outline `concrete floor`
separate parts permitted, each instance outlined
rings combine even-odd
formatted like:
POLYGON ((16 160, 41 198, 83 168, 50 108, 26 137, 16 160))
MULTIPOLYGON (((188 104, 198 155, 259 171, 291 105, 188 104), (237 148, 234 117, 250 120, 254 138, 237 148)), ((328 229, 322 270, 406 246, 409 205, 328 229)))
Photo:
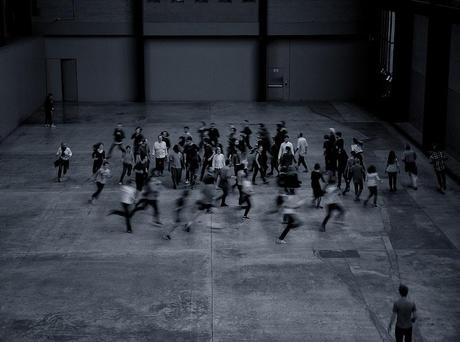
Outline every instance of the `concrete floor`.
MULTIPOLYGON (((386 329, 399 282, 407 284, 420 312, 415 331, 416 341, 460 341, 459 271, 460 267, 460 198, 459 187, 450 181, 447 195, 437 194, 431 167, 419 152, 420 186, 418 191, 407 189, 405 175, 401 174, 398 193, 389 193, 386 181, 381 186, 380 208, 365 208, 348 195, 343 201, 348 212, 344 224, 332 220, 326 233, 317 232, 324 212, 305 206, 300 211, 306 226, 289 233, 286 246, 274 243, 282 228, 279 217, 265 214, 277 191, 274 179, 266 186, 257 186, 251 220, 242 223, 239 212, 230 208, 218 209, 202 218, 190 234, 177 230, 170 242, 160 239, 162 228, 151 226, 149 212, 134 218, 134 235, 125 234, 121 218, 106 215, 108 210, 119 206, 117 176, 108 184, 95 207, 86 203, 95 186, 87 180, 91 169, 90 146, 98 140, 110 144, 113 125, 123 121, 129 134, 139 124, 152 142, 160 130, 167 129, 175 140, 186 124, 196 129, 200 120, 215 121, 223 134, 228 126, 247 117, 252 123, 265 122, 273 133, 276 121, 285 120, 292 137, 302 130, 310 143, 308 163, 322 162, 322 137, 330 126, 342 131, 348 147, 352 136, 366 139, 366 161, 377 165, 382 175, 388 149, 402 150, 404 142, 393 130, 351 103, 277 104, 234 103, 203 103, 199 104, 117 105, 85 105, 57 109, 57 129, 43 128, 40 114, 35 114, 0 145, 0 186, 2 197, 0 204, 0 341, 339 341, 348 342, 391 341, 386 329), (62 139, 73 149, 70 178, 64 183, 57 183, 53 164, 55 150, 62 139), (352 250, 358 252, 346 257, 333 251, 352 250)), ((161 216, 166 226, 172 225, 171 206, 179 192, 166 188, 162 193, 161 216)), ((298 197, 311 197, 308 177, 302 173, 303 185, 298 197)), ((113 170, 116 175, 121 171, 115 154, 113 170)), ((229 204, 236 206, 236 195, 231 195, 229 204)))

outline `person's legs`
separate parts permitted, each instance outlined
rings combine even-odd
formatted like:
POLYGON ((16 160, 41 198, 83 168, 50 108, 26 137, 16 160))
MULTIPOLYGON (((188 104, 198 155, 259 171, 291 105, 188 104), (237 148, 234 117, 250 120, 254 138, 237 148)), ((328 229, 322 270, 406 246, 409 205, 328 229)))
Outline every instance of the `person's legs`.
POLYGON ((358 182, 354 182, 354 187, 355 197, 357 198, 360 196, 358 195, 359 189, 359 184, 358 182))
POLYGON ((107 159, 110 159, 111 157, 112 152, 114 148, 116 145, 115 141, 114 143, 113 141, 108 151, 107 155, 107 159))
POLYGON ((407 328, 409 329, 404 329, 404 338, 405 336, 404 342, 412 342, 412 328, 407 328))
POLYGON ((306 163, 305 156, 299 156, 299 165, 300 167, 300 162, 304 167, 306 172, 307 170, 308 172, 308 167, 306 163))
POLYGON ((337 180, 337 186, 340 190, 342 182, 343 170, 339 169, 338 171, 337 180))
POLYGON ((358 183, 358 192, 357 196, 358 198, 360 197, 364 187, 364 183, 363 180, 360 180, 358 183))
POLYGON ((267 183, 265 176, 266 178, 266 167, 262 166, 260 169, 261 179, 262 177, 263 183, 267 183))
POLYGON ((95 193, 93 193, 92 198, 93 199, 97 199, 102 191, 104 187, 104 184, 100 183, 101 182, 96 182, 97 189, 95 193))
POLYGON ((131 164, 127 164, 127 176, 130 177, 132 172, 133 165, 131 164))
POLYGON ((398 342, 403 342, 403 337, 404 337, 403 333, 403 329, 399 328, 400 327, 395 327, 395 341, 398 342))
POLYGON ((204 174, 206 170, 208 167, 209 162, 205 159, 203 162, 201 170, 200 179, 200 181, 202 181, 204 177, 204 174))
POLYGON ((332 207, 330 204, 326 206, 326 209, 327 213, 321 225, 321 230, 324 231, 325 231, 326 225, 329 220, 331 216, 332 211, 332 207))
POLYGON ((61 160, 58 167, 58 178, 59 182, 62 176, 62 173, 64 165, 63 166, 63 161, 61 160))
POLYGON ((119 182, 119 183, 123 183, 124 178, 126 174, 128 168, 128 164, 124 163, 123 162, 123 167, 121 176, 119 182))
POLYGON ((435 172, 437 180, 439 190, 442 190, 443 189, 442 184, 442 178, 441 173, 442 172, 434 170, 436 171, 435 172))
POLYGON ((248 196, 246 195, 245 201, 247 204, 245 208, 245 211, 243 215, 244 218, 248 218, 248 214, 252 206, 251 207, 251 203, 250 196, 248 196))
POLYGON ((255 180, 257 175, 259 171, 259 167, 256 162, 255 164, 254 162, 253 166, 253 170, 252 183, 255 183, 255 180))
POLYGON ((287 235, 291 229, 293 224, 294 220, 292 216, 293 215, 284 215, 286 216, 285 218, 286 226, 282 233, 281 234, 278 239, 282 241, 287 235))
POLYGON ((173 185, 173 188, 176 189, 177 187, 177 182, 176 184, 177 178, 177 169, 173 167, 171 167, 170 172, 173 185))
POLYGON ((144 180, 144 175, 142 173, 136 172, 135 183, 136 181, 136 188, 138 191, 142 191, 144 180))
POLYGON ((122 202, 123 212, 124 210, 126 224, 127 232, 131 233, 132 231, 131 223, 130 220, 130 216, 131 214, 129 208, 129 204, 123 203, 122 202))
POLYGON ((441 172, 442 186, 443 190, 446 190, 446 171, 444 170, 442 171, 441 172))
POLYGON ((163 176, 164 166, 164 158, 157 158, 157 169, 161 176, 162 174, 163 176))

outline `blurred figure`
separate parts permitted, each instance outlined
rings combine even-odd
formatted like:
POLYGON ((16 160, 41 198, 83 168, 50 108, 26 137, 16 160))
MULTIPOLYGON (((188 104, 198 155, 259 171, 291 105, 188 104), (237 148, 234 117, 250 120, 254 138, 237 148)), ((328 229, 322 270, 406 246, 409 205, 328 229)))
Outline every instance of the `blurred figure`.
POLYGON ((101 168, 103 163, 105 159, 105 154, 104 147, 103 143, 98 143, 94 145, 93 146, 93 150, 92 154, 93 164, 92 171, 93 175, 101 168))
POLYGON ((173 224, 172 228, 163 235, 162 238, 166 240, 171 240, 171 235, 172 233, 178 226, 182 224, 183 220, 182 213, 185 209, 190 192, 188 189, 184 189, 182 192, 180 197, 176 199, 175 203, 174 214, 175 219, 174 220, 175 223, 173 224))
POLYGON ((128 145, 124 151, 122 157, 123 167, 121 176, 119 182, 120 186, 121 184, 122 186, 125 175, 126 175, 130 178, 132 170, 133 169, 134 161, 134 156, 132 152, 131 147, 128 145))
POLYGON ((208 132, 210 141, 212 146, 215 147, 218 145, 218 140, 220 136, 218 129, 215 127, 215 123, 211 123, 208 132))
POLYGON ((281 205, 282 209, 283 219, 282 224, 286 225, 284 229, 279 237, 276 241, 277 244, 286 244, 285 238, 292 228, 293 229, 300 227, 303 223, 299 218, 295 210, 305 203, 306 199, 299 201, 293 193, 291 193, 284 197, 281 205))
POLYGON ((244 134, 244 142, 246 146, 248 149, 252 149, 252 147, 250 143, 250 137, 252 133, 252 131, 249 126, 249 122, 248 120, 244 120, 243 123, 243 128, 241 132, 244 134))
POLYGON ((123 141, 125 137, 125 134, 122 128, 122 124, 118 123, 113 133, 113 137, 114 139, 110 147, 108 152, 107 159, 110 159, 113 150, 116 146, 123 154, 125 150, 123 146, 123 141))
POLYGON ((216 182, 217 182, 217 186, 222 190, 222 195, 217 198, 217 200, 221 200, 221 202, 220 207, 225 207, 229 206, 226 203, 226 199, 229 193, 230 187, 231 171, 229 167, 229 160, 227 159, 223 168, 221 169, 219 174, 218 174, 216 182))
POLYGON ((364 182, 366 178, 366 172, 364 168, 361 164, 361 163, 360 159, 356 158, 354 163, 351 169, 352 178, 354 185, 355 196, 354 200, 356 201, 360 201, 360 196, 363 190, 364 184, 364 182))
POLYGON ((327 212, 319 230, 322 232, 325 232, 327 223, 331 217, 333 212, 336 211, 338 212, 338 217, 343 217, 345 213, 344 209, 339 198, 340 191, 338 187, 337 187, 333 178, 329 178, 328 185, 326 188, 325 193, 326 212, 327 212))
POLYGON ((253 170, 252 181, 253 185, 256 185, 255 180, 257 176, 258 172, 260 172, 260 176, 264 184, 268 184, 265 177, 266 176, 267 166, 267 159, 268 159, 265 151, 262 145, 257 148, 257 150, 253 164, 253 170))
POLYGON ((56 127, 53 120, 53 113, 55 109, 54 106, 54 100, 53 95, 52 93, 48 93, 44 103, 45 117, 45 127, 56 127))
POLYGON ((111 176, 111 172, 109 168, 109 162, 105 161, 102 166, 94 175, 94 179, 96 183, 97 189, 92 195, 90 201, 91 204, 95 204, 96 201, 99 197, 107 181, 111 176))
POLYGON ((243 210, 244 208, 245 210, 243 215, 243 219, 249 219, 248 215, 250 210, 252 206, 251 199, 253 192, 252 184, 249 180, 247 174, 245 172, 245 176, 242 181, 241 186, 241 192, 239 200, 239 204, 243 210))
POLYGON ((136 189, 129 185, 124 185, 120 187, 121 193, 121 202, 122 210, 111 210, 108 215, 117 215, 121 216, 125 218, 127 233, 132 233, 131 219, 133 212, 132 214, 131 208, 135 201, 136 193, 136 189))
POLYGON ((417 177, 418 173, 416 161, 417 157, 416 153, 412 149, 410 145, 406 144, 402 159, 405 165, 405 170, 408 174, 410 178, 411 183, 411 187, 415 190, 417 190, 417 177))
POLYGON ((55 167, 58 167, 58 182, 62 182, 63 176, 65 176, 69 169, 70 165, 70 159, 72 156, 72 152, 68 146, 65 143, 61 142, 61 144, 58 149, 56 155, 59 158, 54 162, 55 167))
POLYGON ((417 312, 415 302, 408 300, 407 297, 409 291, 407 286, 400 284, 399 289, 400 299, 394 302, 393 306, 392 315, 389 324, 388 329, 388 333, 391 334, 391 327, 396 319, 395 330, 395 336, 396 342, 412 342, 412 328, 417 318, 417 312))
POLYGON ((184 227, 184 231, 190 232, 191 227, 198 218, 200 216, 204 213, 211 213, 211 209, 214 207, 215 191, 214 178, 212 174, 213 169, 210 169, 206 176, 203 179, 203 185, 201 188, 201 197, 196 203, 197 212, 194 214, 184 227))
POLYGON ((161 225, 159 210, 158 202, 161 183, 162 182, 152 177, 151 177, 145 186, 140 196, 140 200, 136 204, 135 208, 133 210, 133 214, 140 210, 145 210, 149 206, 151 206, 153 210, 153 220, 155 224, 161 225))

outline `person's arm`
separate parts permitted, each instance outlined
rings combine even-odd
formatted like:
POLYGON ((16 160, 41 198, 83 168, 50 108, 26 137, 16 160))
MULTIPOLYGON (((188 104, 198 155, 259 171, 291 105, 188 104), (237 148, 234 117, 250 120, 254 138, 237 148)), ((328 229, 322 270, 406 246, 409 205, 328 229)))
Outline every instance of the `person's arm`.
POLYGON ((394 322, 396 318, 396 314, 397 316, 396 312, 393 311, 392 315, 391 316, 388 328, 388 333, 391 333, 391 329, 394 322))
POLYGON ((416 323, 415 322, 417 319, 417 312, 415 302, 413 308, 412 313, 412 317, 411 319, 412 323, 416 323))
POLYGON ((68 152, 67 153, 69 160, 72 156, 72 152, 69 147, 68 149, 67 147, 68 152))
POLYGON ((56 153, 56 156, 60 156, 60 155, 62 152, 61 148, 59 147, 56 153))
POLYGON ((280 148, 278 152, 278 163, 280 160, 282 155, 283 143, 282 145, 281 143, 280 148))

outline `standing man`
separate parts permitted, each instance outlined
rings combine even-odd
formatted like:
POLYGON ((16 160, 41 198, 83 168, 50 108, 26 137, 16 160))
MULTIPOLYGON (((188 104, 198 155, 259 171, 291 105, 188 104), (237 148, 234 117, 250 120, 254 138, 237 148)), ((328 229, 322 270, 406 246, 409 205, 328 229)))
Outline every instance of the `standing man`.
POLYGON ((443 194, 446 189, 446 172, 447 166, 446 161, 447 163, 448 158, 445 152, 441 151, 441 150, 437 144, 433 144, 433 151, 430 156, 430 162, 433 166, 437 178, 438 186, 438 190, 443 194))
POLYGON ((401 284, 399 287, 400 299, 394 302, 393 308, 393 312, 391 318, 388 328, 388 333, 390 333, 392 325, 396 318, 395 332, 395 336, 396 342, 412 342, 412 324, 417 320, 416 311, 416 306, 414 302, 407 299, 408 291, 408 287, 401 284))
POLYGON ((298 167, 300 167, 300 165, 303 165, 305 169, 305 172, 308 172, 308 168, 305 159, 307 152, 308 144, 306 138, 304 137, 302 132, 300 132, 298 136, 297 146, 295 152, 298 152, 298 167))
POLYGON ((54 103, 54 99, 52 93, 49 93, 46 98, 45 101, 44 105, 45 115, 45 127, 56 127, 54 124, 53 119, 54 103))
POLYGON ((158 140, 154 142, 153 147, 152 156, 155 157, 155 169, 158 175, 162 176, 163 174, 165 161, 168 156, 168 150, 167 145, 165 141, 163 141, 163 137, 161 134, 158 136, 158 140))
POLYGON ((117 126, 114 131, 113 134, 114 139, 110 147, 108 152, 107 159, 111 159, 111 154, 114 148, 117 147, 124 154, 125 150, 123 146, 123 139, 125 138, 125 134, 122 128, 122 124, 118 122, 117 126))

